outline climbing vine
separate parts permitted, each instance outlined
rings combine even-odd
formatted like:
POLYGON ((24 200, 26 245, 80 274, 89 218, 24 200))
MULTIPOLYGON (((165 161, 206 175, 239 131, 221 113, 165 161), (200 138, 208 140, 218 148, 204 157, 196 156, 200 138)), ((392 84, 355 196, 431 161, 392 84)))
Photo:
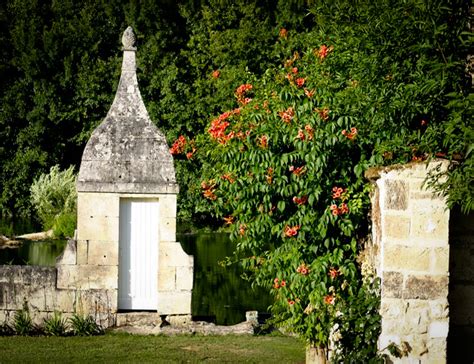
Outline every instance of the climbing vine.
MULTIPOLYGON (((328 348, 332 344, 337 360, 378 360, 376 344, 380 328, 378 309, 377 281, 371 266, 360 254, 367 235, 370 187, 363 175, 369 166, 407 162, 422 163, 434 157, 454 158, 459 150, 466 151, 468 143, 454 145, 445 139, 444 131, 449 130, 452 111, 447 101, 453 96, 462 101, 467 96, 461 92, 452 96, 462 77, 461 62, 421 45, 420 40, 427 41, 432 31, 447 32, 444 27, 437 28, 436 22, 414 21, 420 17, 436 20, 442 9, 417 3, 401 4, 399 9, 379 3, 349 10, 337 1, 332 16, 338 27, 324 26, 287 46, 288 33, 284 28, 279 31, 284 59, 261 78, 251 78, 234 90, 235 106, 212 118, 205 134, 197 140, 198 154, 204 164, 201 193, 209 208, 231 231, 231 237, 238 242, 238 251, 245 256, 240 262, 247 270, 250 283, 267 287, 274 295, 275 301, 271 308, 277 323, 295 332, 310 345, 328 348)), ((468 122, 464 113, 458 120, 464 126, 468 122)), ((317 13, 321 18, 326 8, 317 13)), ((439 43, 441 37, 429 41, 439 43)))

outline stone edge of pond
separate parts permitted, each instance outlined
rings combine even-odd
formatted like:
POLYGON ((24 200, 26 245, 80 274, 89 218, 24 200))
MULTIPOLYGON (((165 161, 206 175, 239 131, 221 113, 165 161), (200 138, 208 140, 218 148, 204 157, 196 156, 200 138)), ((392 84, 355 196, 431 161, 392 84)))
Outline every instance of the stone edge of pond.
POLYGON ((213 323, 198 321, 196 322, 191 322, 184 325, 175 326, 171 325, 164 326, 156 325, 148 325, 126 326, 116 327, 109 330, 112 332, 120 332, 141 335, 167 335, 171 336, 176 335, 195 335, 197 334, 206 336, 207 335, 255 335, 258 325, 247 321, 234 325, 228 326, 216 325, 213 323))

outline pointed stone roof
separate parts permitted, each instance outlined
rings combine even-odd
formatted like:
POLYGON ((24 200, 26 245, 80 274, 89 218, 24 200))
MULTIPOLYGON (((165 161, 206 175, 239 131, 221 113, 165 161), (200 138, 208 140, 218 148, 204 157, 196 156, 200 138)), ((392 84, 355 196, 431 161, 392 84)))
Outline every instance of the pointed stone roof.
POLYGON ((165 137, 151 121, 140 94, 136 73, 136 59, 135 36, 131 27, 127 27, 122 37, 123 53, 122 73, 113 103, 104 120, 94 131, 85 148, 82 158, 77 185, 77 191, 82 192, 150 193, 178 193, 178 186, 176 182, 173 161, 165 137))

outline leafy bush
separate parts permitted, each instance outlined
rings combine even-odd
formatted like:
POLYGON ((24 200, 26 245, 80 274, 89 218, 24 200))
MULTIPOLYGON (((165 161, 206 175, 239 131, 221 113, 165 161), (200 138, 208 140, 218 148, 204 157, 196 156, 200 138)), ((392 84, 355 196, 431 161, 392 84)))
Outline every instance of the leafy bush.
POLYGON ((65 336, 67 332, 67 322, 65 318, 63 318, 61 313, 55 311, 52 317, 49 318, 44 320, 44 325, 43 330, 46 335, 53 336, 65 336))
POLYGON ((60 214, 56 219, 54 224, 52 228, 54 236, 59 237, 73 237, 77 224, 77 215, 76 210, 72 212, 68 212, 60 214))
POLYGON ((31 335, 35 330, 35 328, 30 315, 28 306, 26 301, 22 309, 17 311, 14 316, 13 323, 13 327, 16 334, 24 336, 27 335, 31 335))
POLYGON ((43 174, 33 182, 30 189, 31 195, 31 202, 36 210, 44 229, 52 229, 60 236, 73 236, 75 225, 76 203, 77 197, 76 186, 76 177, 73 166, 61 172, 58 166, 53 166, 50 170, 49 174, 43 174))
POLYGON ((215 117, 198 143, 204 165, 201 191, 210 210, 232 229, 232 239, 237 240, 239 253, 247 257, 241 261, 252 283, 266 287, 275 295, 275 302, 271 308, 278 322, 296 333, 309 344, 322 347, 334 343, 340 360, 363 362, 379 359, 376 342, 380 332, 379 301, 377 286, 370 264, 360 259, 360 251, 369 232, 369 196, 371 188, 363 176, 368 167, 396 163, 419 163, 438 156, 454 159, 472 158, 468 149, 472 139, 462 139, 470 122, 467 111, 453 111, 451 99, 464 100, 467 94, 462 90, 453 96, 464 78, 462 45, 457 50, 451 41, 462 32, 465 23, 453 21, 452 15, 460 10, 456 7, 413 1, 394 4, 390 1, 363 1, 356 4, 341 0, 319 3, 310 9, 317 19, 318 29, 298 36, 288 44, 282 43, 281 53, 285 58, 260 79, 249 77, 248 81, 235 89, 236 105, 215 117), (453 129, 454 118, 460 125, 453 129), (452 144, 446 136, 458 142, 452 144))
POLYGON ((70 322, 72 331, 74 335, 81 336, 87 336, 100 335, 104 333, 104 331, 95 321, 91 316, 83 316, 78 314, 74 314, 69 320, 70 322))

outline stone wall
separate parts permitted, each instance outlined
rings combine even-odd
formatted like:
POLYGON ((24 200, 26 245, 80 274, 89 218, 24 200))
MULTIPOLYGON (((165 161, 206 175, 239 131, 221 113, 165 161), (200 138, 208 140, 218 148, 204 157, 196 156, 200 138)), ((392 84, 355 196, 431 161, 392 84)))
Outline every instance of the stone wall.
POLYGON ((445 363, 449 320, 448 289, 449 249, 448 238, 449 212, 443 200, 423 185, 430 170, 447 168, 447 161, 436 161, 429 164, 417 163, 377 170, 372 176, 376 181, 376 188, 372 202, 373 238, 371 249, 376 270, 381 279, 381 299, 382 331, 379 341, 379 348, 383 349, 392 343, 406 350, 406 355, 401 359, 392 358, 394 362, 405 363, 445 363))
POLYGON ((42 324, 44 319, 50 317, 56 311, 61 311, 66 318, 75 313, 92 315, 98 323, 105 327, 115 325, 116 316, 112 306, 113 298, 113 293, 106 290, 91 289, 87 290, 71 289, 57 289, 57 269, 53 267, 27 266, 0 266, 0 323, 11 320, 17 310, 21 310, 26 302, 32 318, 36 324, 42 324))

